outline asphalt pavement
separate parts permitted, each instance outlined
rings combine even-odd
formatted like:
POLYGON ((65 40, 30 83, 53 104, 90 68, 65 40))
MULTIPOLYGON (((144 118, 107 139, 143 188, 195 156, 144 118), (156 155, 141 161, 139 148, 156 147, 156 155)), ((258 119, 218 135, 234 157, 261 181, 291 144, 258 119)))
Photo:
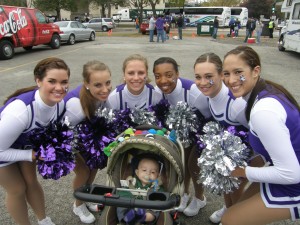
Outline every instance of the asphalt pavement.
MULTIPOLYGON (((180 65, 180 76, 193 79, 193 65, 196 58, 200 55, 206 52, 214 52, 222 58, 230 50, 239 45, 243 44, 243 36, 235 39, 219 36, 217 41, 213 42, 209 36, 201 36, 195 35, 195 29, 190 29, 184 30, 184 36, 183 40, 174 40, 170 39, 163 43, 150 43, 148 39, 148 35, 134 34, 134 30, 125 31, 117 28, 110 36, 106 33, 97 33, 96 41, 92 42, 84 42, 76 43, 74 46, 64 45, 58 50, 51 50, 47 47, 35 47, 32 52, 28 53, 22 49, 18 49, 16 55, 12 60, 4 61, 0 61, 0 102, 2 102, 7 95, 17 88, 33 85, 33 77, 32 72, 35 65, 40 59, 51 56, 55 56, 63 58, 69 65, 71 69, 71 88, 76 87, 81 81, 82 64, 92 59, 98 59, 106 63, 110 68, 112 72, 112 81, 114 86, 122 82, 122 62, 129 54, 138 53, 147 57, 149 61, 149 74, 153 79, 152 70, 153 61, 162 56, 170 56, 177 60, 180 65)), ((299 102, 300 98, 299 81, 299 64, 300 54, 289 52, 279 52, 277 48, 277 38, 271 39, 267 37, 262 37, 262 44, 249 44, 260 54, 263 67, 262 77, 269 79, 274 80, 287 87, 299 102)), ((39 175, 39 179, 44 189, 46 200, 46 209, 47 213, 57 225, 77 225, 82 224, 77 216, 73 215, 72 208, 74 200, 72 186, 73 173, 56 181, 52 180, 43 180, 39 175)), ((222 207, 223 203, 222 197, 211 194, 206 191, 207 202, 207 206, 200 210, 199 214, 194 217, 186 217, 180 213, 179 217, 185 224, 198 225, 210 225, 209 216, 216 210, 222 207)), ((4 203, 5 194, 0 186, 0 225, 15 225, 6 210, 4 203)), ((105 169, 98 173, 94 183, 101 184, 105 184, 106 178, 105 169)), ((300 225, 300 222, 286 221, 272 223, 272 225, 300 225)), ((29 208, 32 225, 38 224, 36 219, 29 208)), ((226 30, 220 30, 220 35, 223 31, 226 35, 226 30)), ((98 213, 95 214, 98 219, 98 213)))

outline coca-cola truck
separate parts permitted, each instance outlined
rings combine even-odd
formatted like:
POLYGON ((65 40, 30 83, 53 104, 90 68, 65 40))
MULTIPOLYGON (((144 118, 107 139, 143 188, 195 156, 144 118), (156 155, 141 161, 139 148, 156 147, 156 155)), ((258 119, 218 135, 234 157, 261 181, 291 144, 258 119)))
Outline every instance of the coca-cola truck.
POLYGON ((40 11, 38 9, 21 7, 0 5, 0 59, 11 59, 15 54, 14 48, 18 47, 22 47, 26 50, 31 50, 34 46, 38 45, 43 44, 49 45, 51 48, 56 49, 60 48, 60 35, 59 37, 60 30, 58 26, 52 23, 50 23, 48 18, 40 11))

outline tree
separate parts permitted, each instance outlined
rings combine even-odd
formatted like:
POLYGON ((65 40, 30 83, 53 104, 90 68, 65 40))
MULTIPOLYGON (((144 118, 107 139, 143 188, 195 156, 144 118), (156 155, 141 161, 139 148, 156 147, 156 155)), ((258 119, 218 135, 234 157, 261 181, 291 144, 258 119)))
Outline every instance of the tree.
POLYGON ((274 2, 274 0, 248 0, 240 4, 240 6, 249 8, 248 9, 249 18, 250 17, 258 18, 261 16, 259 15, 264 15, 264 17, 269 18, 271 15, 271 9, 274 2))
POLYGON ((61 16, 60 11, 62 9, 69 11, 77 11, 77 7, 76 0, 53 0, 49 1, 39 0, 33 0, 33 4, 34 6, 42 11, 55 11, 58 20, 61 20, 61 16))
POLYGON ((25 0, 0 0, 0 5, 5 5, 16 6, 27 7, 27 1, 25 0))
POLYGON ((156 5, 160 3, 160 0, 149 0, 149 3, 152 9, 154 15, 156 15, 156 5))

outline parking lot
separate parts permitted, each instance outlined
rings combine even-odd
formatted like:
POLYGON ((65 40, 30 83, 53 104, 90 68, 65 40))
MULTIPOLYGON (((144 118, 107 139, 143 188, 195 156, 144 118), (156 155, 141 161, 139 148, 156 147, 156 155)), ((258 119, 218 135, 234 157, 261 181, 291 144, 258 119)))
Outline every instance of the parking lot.
MULTIPOLYGON (((138 53, 147 57, 149 64, 149 75, 153 80, 152 66, 154 61, 158 58, 164 56, 169 56, 174 58, 180 66, 180 76, 192 79, 194 78, 193 67, 196 58, 200 55, 206 52, 213 52, 217 54, 222 58, 230 50, 239 45, 243 44, 243 37, 235 39, 225 37, 220 39, 220 35, 217 42, 212 42, 210 36, 201 36, 193 35, 196 29, 190 29, 184 30, 184 35, 183 40, 174 40, 170 39, 163 43, 150 43, 147 35, 137 34, 137 30, 130 28, 117 28, 110 34, 103 32, 97 33, 96 41, 86 41, 77 43, 74 45, 63 44, 60 49, 53 50, 46 46, 33 47, 32 52, 27 52, 22 49, 18 49, 14 58, 6 61, 0 61, 0 81, 1 85, 0 94, 0 100, 1 102, 11 93, 16 89, 33 85, 33 70, 38 61, 44 58, 52 56, 59 57, 65 60, 71 69, 71 76, 70 80, 71 88, 76 87, 82 80, 81 76, 83 64, 90 60, 96 59, 104 62, 110 67, 112 74, 112 82, 114 87, 122 82, 122 64, 124 59, 131 54, 138 53)), ((295 97, 298 102, 300 101, 299 79, 300 63, 300 54, 289 52, 279 52, 276 46, 277 40, 263 37, 261 45, 253 44, 249 44, 260 54, 262 63, 262 72, 261 76, 266 79, 273 80, 288 88, 295 97)), ((57 225, 74 225, 81 224, 79 218, 72 213, 72 205, 74 200, 72 194, 72 183, 73 173, 57 181, 40 179, 45 191, 47 209, 47 213, 57 225)), ((223 203, 221 197, 206 192, 208 203, 206 207, 201 210, 197 216, 189 218, 180 215, 185 224, 200 225, 211 225, 209 217, 213 212, 221 207, 223 203)), ((14 225, 4 207, 4 192, 0 186, 0 225, 14 225)), ((101 184, 105 184, 105 169, 98 173, 95 183, 101 184)), ((300 224, 300 222, 283 221, 279 223, 274 223, 271 225, 285 225, 300 224)), ((30 216, 33 225, 37 224, 36 220, 30 210, 30 216)), ((222 33, 226 34, 227 30, 220 30, 220 34, 222 33)), ((173 34, 177 34, 175 30, 173 34)))

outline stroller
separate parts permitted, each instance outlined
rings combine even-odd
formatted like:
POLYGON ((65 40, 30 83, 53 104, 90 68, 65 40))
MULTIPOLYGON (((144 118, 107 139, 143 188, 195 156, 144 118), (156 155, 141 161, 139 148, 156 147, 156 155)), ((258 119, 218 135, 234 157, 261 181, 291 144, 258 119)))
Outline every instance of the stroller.
POLYGON ((167 225, 180 224, 171 216, 171 212, 180 204, 180 197, 184 190, 184 150, 178 138, 176 142, 172 141, 165 135, 147 134, 148 129, 153 129, 160 130, 161 128, 149 125, 141 125, 134 128, 135 131, 143 131, 136 135, 129 136, 123 132, 116 138, 125 137, 125 139, 116 146, 111 149, 111 154, 108 159, 107 170, 107 181, 106 186, 94 184, 77 189, 74 193, 75 198, 84 201, 98 203, 104 206, 98 222, 99 225, 112 225, 123 224, 118 221, 116 207, 133 208, 141 208, 161 211, 153 224, 162 225, 167 225), (119 190, 125 191, 121 187, 121 180, 125 180, 128 176, 133 175, 134 158, 144 154, 149 154, 153 155, 161 160, 163 164, 160 177, 162 181, 164 192, 147 191, 138 189, 126 189, 133 195, 145 195, 143 199, 130 198, 120 197, 117 192, 119 190))

